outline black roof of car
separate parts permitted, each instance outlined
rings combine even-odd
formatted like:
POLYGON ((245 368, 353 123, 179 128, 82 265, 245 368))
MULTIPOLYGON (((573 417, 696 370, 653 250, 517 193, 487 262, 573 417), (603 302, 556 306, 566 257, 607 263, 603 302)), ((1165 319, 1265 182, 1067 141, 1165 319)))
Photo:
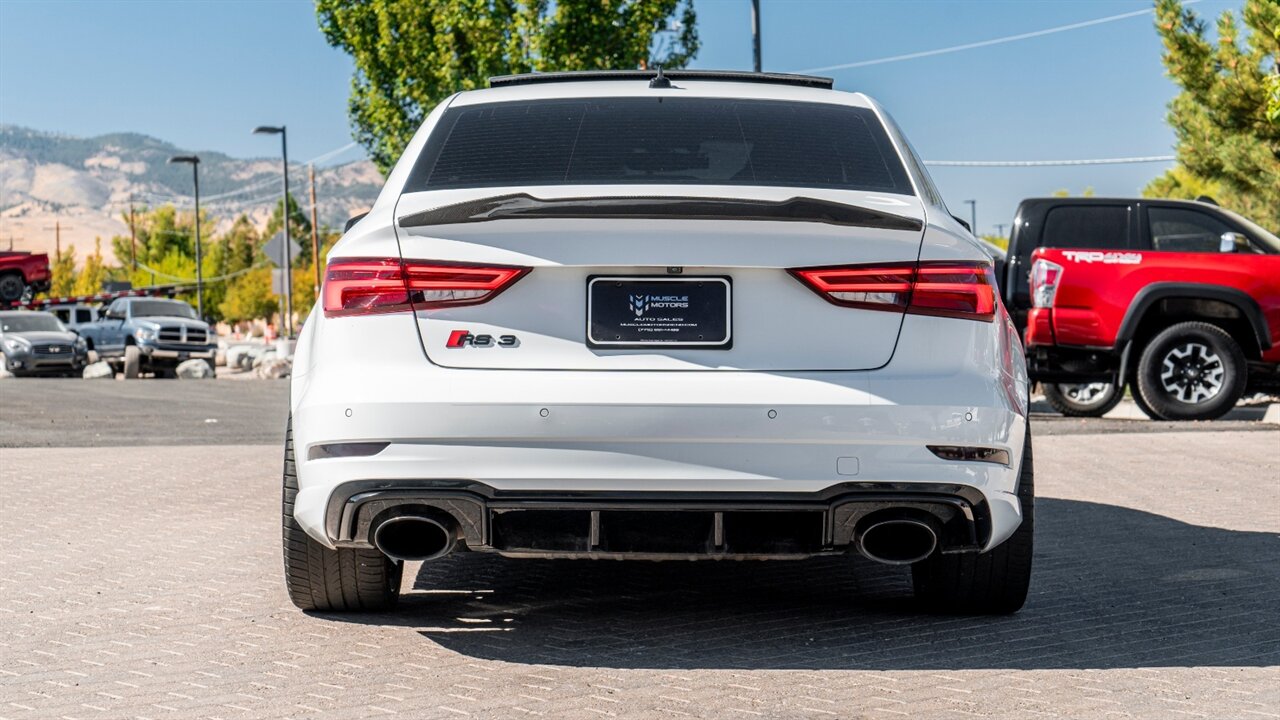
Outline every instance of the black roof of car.
POLYGON ((495 87, 562 82, 634 80, 654 81, 660 76, 673 81, 717 81, 780 84, 822 89, 833 89, 833 79, 813 76, 779 73, 760 73, 740 71, 635 69, 631 70, 602 70, 516 74, 489 78, 489 87, 495 87))

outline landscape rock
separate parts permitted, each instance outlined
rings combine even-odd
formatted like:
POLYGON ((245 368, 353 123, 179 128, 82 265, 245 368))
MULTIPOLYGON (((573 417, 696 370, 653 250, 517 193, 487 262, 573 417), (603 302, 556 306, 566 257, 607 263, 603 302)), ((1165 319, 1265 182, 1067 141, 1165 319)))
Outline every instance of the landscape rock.
POLYGON ((276 355, 275 351, 271 349, 266 349, 253 355, 252 366, 254 369, 258 369, 270 360, 274 359, 276 355))
POLYGON ((99 361, 88 365, 84 369, 82 373, 82 378, 87 379, 115 379, 115 373, 111 366, 105 361, 99 361))
POLYGON ((239 369, 246 369, 245 364, 246 360, 251 363, 251 357, 249 353, 251 346, 245 345, 236 345, 228 347, 225 353, 225 364, 228 368, 239 369))
POLYGON ((2 364, 0 364, 0 379, 12 378, 14 376, 4 368, 2 364))
POLYGON ((281 358, 271 357, 259 365, 257 372, 258 376, 264 379, 279 379, 288 377, 291 372, 291 361, 281 358))
POLYGON ((199 359, 190 359, 179 364, 176 369, 176 374, 179 379, 213 379, 215 375, 214 371, 205 360, 199 359))

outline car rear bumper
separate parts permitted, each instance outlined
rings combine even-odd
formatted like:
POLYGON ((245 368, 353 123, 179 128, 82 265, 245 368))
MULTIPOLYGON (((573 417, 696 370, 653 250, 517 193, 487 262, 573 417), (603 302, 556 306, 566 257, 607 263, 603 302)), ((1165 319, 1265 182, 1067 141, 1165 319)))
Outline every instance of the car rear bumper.
POLYGON ((466 549, 515 556, 583 558, 708 559, 777 559, 849 552, 855 542, 857 528, 872 516, 916 517, 938 529, 938 546, 943 553, 978 552, 991 537, 991 509, 982 493, 969 486, 931 484, 841 483, 813 493, 761 492, 710 493, 503 491, 472 481, 359 481, 342 484, 331 494, 325 517, 326 533, 338 547, 369 547, 378 522, 402 515, 438 516, 455 528, 466 549))
MULTIPOLYGON (((941 494, 971 498, 971 507, 984 506, 990 529, 974 535, 983 550, 1004 541, 1020 523, 1017 483, 1026 433, 1025 379, 1004 383, 995 332, 989 344, 963 323, 919 316, 907 320, 920 326, 902 334, 894 363, 875 371, 782 372, 708 371, 683 372, 478 370, 442 368, 426 360, 409 316, 385 316, 338 324, 311 318, 299 343, 293 366, 291 405, 298 487, 294 517, 313 538, 327 546, 368 541, 356 527, 339 525, 351 488, 425 500, 435 491, 469 489, 480 497, 480 514, 492 523, 493 501, 542 497, 555 502, 641 500, 669 508, 692 507, 710 497, 720 505, 699 507, 713 515, 778 497, 781 505, 813 503, 824 517, 834 517, 836 494, 866 492, 932 497, 941 494), (929 449, 939 445, 1005 451, 1008 463, 946 460, 929 449), (962 348, 960 362, 939 348, 962 348), (959 339, 946 335, 956 328, 968 334, 959 339)), ((492 536, 471 537, 479 547, 495 548, 492 536)), ((837 548, 835 535, 825 533, 821 551, 837 548)))

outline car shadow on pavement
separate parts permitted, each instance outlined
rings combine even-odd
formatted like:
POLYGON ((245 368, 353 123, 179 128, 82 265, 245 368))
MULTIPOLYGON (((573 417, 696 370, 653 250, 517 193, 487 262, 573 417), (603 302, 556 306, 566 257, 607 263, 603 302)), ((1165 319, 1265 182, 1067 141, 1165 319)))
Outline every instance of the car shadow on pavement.
POLYGON ((1232 531, 1191 525, 1154 514, 1103 504, 1047 498, 1037 500, 1037 548, 1031 596, 1022 612, 1005 618, 925 615, 911 598, 909 571, 848 557, 774 563, 517 560, 465 552, 420 568, 398 611, 388 615, 325 616, 335 620, 412 628, 443 648, 480 659, 547 665, 669 669, 1005 669, 1218 666, 1268 666, 1280 663, 1280 538, 1274 533, 1232 531))

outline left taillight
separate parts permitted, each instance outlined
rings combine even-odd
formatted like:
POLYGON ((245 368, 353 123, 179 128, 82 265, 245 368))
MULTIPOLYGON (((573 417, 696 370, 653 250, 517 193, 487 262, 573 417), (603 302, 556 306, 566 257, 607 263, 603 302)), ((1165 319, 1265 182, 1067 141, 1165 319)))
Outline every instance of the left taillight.
POLYGON ((842 306, 989 321, 994 318, 996 309, 993 267, 986 263, 922 262, 791 269, 790 273, 829 302, 842 306))
POLYGON ((528 272, 529 268, 501 266, 484 266, 386 258, 335 258, 329 263, 322 293, 324 312, 329 317, 395 312, 479 304, 490 300, 528 272))

